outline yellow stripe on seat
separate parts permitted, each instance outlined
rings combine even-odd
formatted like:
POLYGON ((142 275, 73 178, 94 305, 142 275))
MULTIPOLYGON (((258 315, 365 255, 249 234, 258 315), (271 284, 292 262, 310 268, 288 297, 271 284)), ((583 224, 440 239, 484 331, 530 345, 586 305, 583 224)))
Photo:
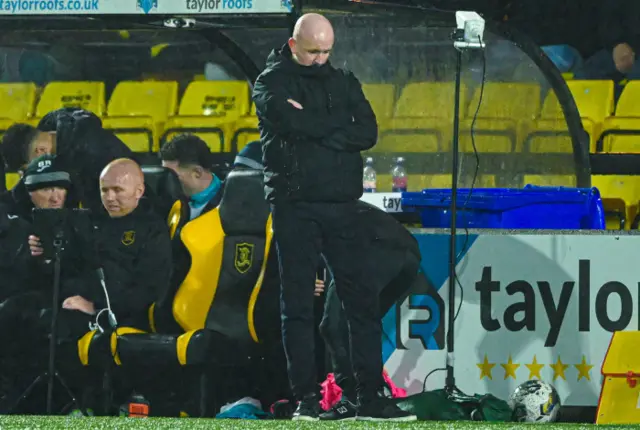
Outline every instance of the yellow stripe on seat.
POLYGON ((259 343, 259 339, 255 327, 255 321, 254 314, 257 301, 264 279, 273 235, 272 222, 272 215, 270 214, 267 220, 266 227, 266 233, 265 250, 261 270, 259 276, 250 296, 248 307, 248 328, 251 336, 255 343, 259 343))
POLYGON ((157 331, 155 323, 155 319, 154 314, 156 302, 152 303, 148 310, 148 320, 151 331, 151 332, 156 333, 157 331))
POLYGON ((117 336, 120 336, 128 334, 144 334, 145 331, 130 327, 122 327, 117 329, 111 334, 110 345, 111 353, 114 359, 114 361, 118 366, 122 365, 120 358, 117 352, 117 336))
POLYGON ((96 333, 96 330, 94 330, 89 332, 84 335, 77 341, 77 345, 78 353, 80 361, 83 366, 89 366, 89 351, 92 340, 96 333))
POLYGON ((176 351, 178 360, 181 366, 187 366, 187 351, 190 341, 193 336, 198 330, 191 330, 178 337, 176 344, 176 351))

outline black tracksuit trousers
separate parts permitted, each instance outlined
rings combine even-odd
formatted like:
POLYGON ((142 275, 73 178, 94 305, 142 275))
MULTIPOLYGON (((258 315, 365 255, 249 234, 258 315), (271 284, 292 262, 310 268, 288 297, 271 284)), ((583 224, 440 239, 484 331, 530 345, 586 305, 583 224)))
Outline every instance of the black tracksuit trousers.
MULTIPOLYGON (((344 396, 350 400, 355 401, 356 394, 347 324, 344 311, 336 293, 336 286, 340 284, 340 279, 336 277, 327 287, 324 311, 320 327, 320 332, 326 344, 330 357, 336 383, 342 388, 344 396)), ((380 320, 397 301, 406 296, 418 283, 427 282, 424 274, 419 271, 420 261, 412 252, 406 252, 404 263, 399 262, 397 275, 390 282, 380 285, 382 289, 375 292, 379 295, 380 312, 378 316, 380 320)))
POLYGON ((356 201, 344 203, 282 202, 272 205, 273 225, 277 248, 281 278, 281 300, 282 332, 290 382, 294 395, 299 399, 318 392, 314 345, 314 285, 321 252, 325 255, 335 275, 341 281, 337 285, 337 294, 343 306, 348 325, 358 397, 365 401, 375 396, 382 384, 381 322, 379 312, 379 296, 362 263, 362 237, 357 220, 356 201))

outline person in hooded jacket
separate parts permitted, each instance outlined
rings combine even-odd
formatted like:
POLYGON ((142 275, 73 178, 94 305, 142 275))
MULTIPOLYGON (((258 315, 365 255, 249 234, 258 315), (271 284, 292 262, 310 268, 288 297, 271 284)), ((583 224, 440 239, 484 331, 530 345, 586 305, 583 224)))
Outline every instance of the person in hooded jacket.
MULTIPOLYGON (((21 257, 26 249, 29 254, 28 238, 38 226, 34 226, 33 209, 59 209, 68 208, 67 199, 71 186, 70 175, 60 168, 56 155, 43 155, 31 162, 25 170, 24 183, 25 196, 13 205, 0 204, 8 219, 11 232, 7 234, 2 242, 6 251, 19 250, 21 257)), ((9 285, 8 280, 0 280, 0 285, 13 290, 0 305, 0 325, 13 326, 5 322, 15 320, 18 315, 22 321, 37 319, 32 313, 38 314, 41 309, 50 306, 52 281, 52 273, 51 266, 30 257, 25 261, 19 258, 18 263, 26 263, 16 265, 15 270, 22 273, 16 275, 16 281, 21 283, 9 285)), ((86 285, 81 275, 85 272, 83 265, 75 265, 67 257, 82 254, 82 250, 75 249, 71 246, 66 246, 62 253, 61 278, 61 293, 72 295, 84 290, 86 285)), ((0 327, 0 337, 3 335, 0 327)))
POLYGON ((318 14, 305 14, 297 21, 292 35, 287 44, 269 55, 266 68, 256 80, 253 91, 263 150, 265 194, 271 204, 273 225, 281 277, 282 334, 288 363, 289 377, 294 396, 300 401, 293 420, 318 420, 319 413, 314 344, 314 285, 322 252, 336 275, 341 281, 336 287, 347 317, 357 385, 358 420, 415 420, 414 416, 399 409, 380 394, 383 385, 381 331, 378 294, 373 294, 366 267, 352 263, 360 258, 362 232, 357 221, 357 203, 363 192, 362 183, 363 166, 361 152, 374 146, 377 140, 376 118, 359 82, 352 73, 334 68, 328 60, 334 41, 333 27, 326 18, 318 14))
MULTIPOLYGON (((101 120, 93 113, 77 108, 62 108, 48 113, 42 118, 37 128, 27 124, 18 123, 11 126, 4 135, 0 147, 7 168, 11 171, 21 171, 27 163, 42 154, 56 154, 63 168, 71 174, 83 206, 95 213, 103 211, 99 193, 98 180, 101 171, 110 162, 119 158, 133 158, 133 152, 109 130, 103 128, 101 120)), ((14 189, 24 187, 20 181, 14 189)))

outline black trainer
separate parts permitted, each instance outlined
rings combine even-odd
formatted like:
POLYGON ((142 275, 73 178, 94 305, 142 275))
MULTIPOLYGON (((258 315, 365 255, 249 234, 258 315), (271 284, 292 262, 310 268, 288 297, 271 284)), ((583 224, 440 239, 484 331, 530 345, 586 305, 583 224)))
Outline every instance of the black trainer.
POLYGON ((340 401, 336 404, 329 410, 325 412, 320 414, 320 420, 348 421, 356 420, 356 413, 357 411, 356 406, 343 396, 340 401))
POLYGON ((299 403, 296 410, 293 414, 292 421, 315 421, 319 419, 320 409, 319 402, 317 396, 313 395, 308 395, 303 398, 299 403))
POLYGON ((408 412, 404 411, 397 406, 394 402, 389 399, 379 397, 364 404, 358 408, 356 419, 360 421, 393 422, 404 422, 415 421, 417 420, 417 416, 408 412))

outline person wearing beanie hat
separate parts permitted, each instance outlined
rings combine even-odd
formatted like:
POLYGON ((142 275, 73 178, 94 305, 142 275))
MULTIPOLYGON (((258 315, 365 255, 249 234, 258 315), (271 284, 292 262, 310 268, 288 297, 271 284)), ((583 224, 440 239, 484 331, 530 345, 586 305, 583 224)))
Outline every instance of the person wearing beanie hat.
POLYGON ((63 168, 55 155, 49 155, 45 154, 35 159, 25 168, 22 180, 22 185, 0 196, 0 204, 4 205, 9 213, 20 217, 28 221, 32 221, 32 208, 61 208, 67 206, 76 206, 75 199, 67 199, 72 187, 71 175, 63 168))
POLYGON ((209 148, 203 140, 192 134, 182 134, 173 138, 160 149, 160 156, 163 166, 172 170, 177 174, 185 194, 189 198, 190 216, 191 220, 218 206, 222 197, 223 183, 211 170, 211 153, 209 148))
POLYGON ((260 140, 250 142, 240 150, 240 151, 236 156, 233 163, 233 168, 246 168, 259 170, 263 170, 264 166, 262 160, 262 146, 260 140))

